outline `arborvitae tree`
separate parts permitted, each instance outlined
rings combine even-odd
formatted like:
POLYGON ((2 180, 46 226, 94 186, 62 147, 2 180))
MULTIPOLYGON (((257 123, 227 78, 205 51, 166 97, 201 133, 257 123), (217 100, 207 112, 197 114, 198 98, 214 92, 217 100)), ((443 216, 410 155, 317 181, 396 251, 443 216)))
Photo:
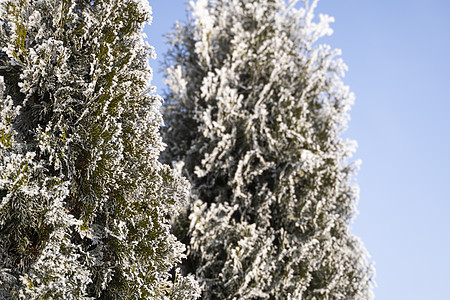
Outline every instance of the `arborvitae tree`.
POLYGON ((152 13, 146 0, 41 0, 5 0, 0 3, 0 47, 0 299, 189 299, 198 294, 193 280, 179 276, 175 284, 171 282, 169 270, 181 259, 184 247, 170 232, 169 218, 175 214, 187 197, 187 182, 157 160, 163 146, 159 131, 162 120, 159 110, 161 98, 148 89, 152 74, 147 61, 153 50, 144 40, 141 29, 152 13))
POLYGON ((184 272, 194 272, 203 285, 203 299, 371 299, 373 268, 368 265, 366 252, 360 241, 349 232, 349 223, 354 215, 358 192, 352 178, 357 165, 348 162, 356 143, 343 140, 340 135, 346 125, 353 96, 341 81, 346 67, 338 57, 340 52, 317 42, 320 37, 332 33, 329 24, 333 18, 321 14, 316 22, 312 13, 318 1, 304 1, 300 8, 294 0, 286 4, 284 0, 199 0, 192 4, 192 18, 187 25, 178 25, 170 40, 172 45, 168 58, 167 83, 171 91, 165 109, 167 125, 166 139, 169 146, 164 159, 174 162, 193 184, 193 204, 177 224, 176 233, 188 246, 188 258, 183 264, 184 272))

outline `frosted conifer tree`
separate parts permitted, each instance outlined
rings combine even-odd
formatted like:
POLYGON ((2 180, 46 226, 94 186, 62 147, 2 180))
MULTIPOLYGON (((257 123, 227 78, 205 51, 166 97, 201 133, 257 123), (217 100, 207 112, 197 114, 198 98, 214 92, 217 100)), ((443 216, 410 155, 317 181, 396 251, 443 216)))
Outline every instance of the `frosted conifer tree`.
POLYGON ((164 160, 173 162, 193 184, 192 206, 177 223, 176 233, 188 246, 188 258, 183 264, 184 273, 194 272, 203 286, 203 299, 372 299, 372 268, 368 263, 367 254, 362 244, 349 230, 349 223, 354 215, 358 192, 351 179, 358 164, 348 162, 356 143, 340 138, 341 132, 345 129, 353 96, 342 81, 346 67, 338 56, 340 52, 317 42, 320 37, 331 33, 329 16, 321 15, 315 20, 313 11, 318 1, 304 1, 300 7, 296 1, 270 0, 199 0, 191 2, 192 18, 187 25, 178 25, 170 38, 172 46, 168 56, 167 83, 171 90, 165 110, 167 150, 164 160))
POLYGON ((141 33, 144 24, 152 14, 146 0, 93 0, 2 0, 0 6, 0 219, 0 299, 190 299, 199 294, 192 278, 178 276, 174 285, 169 271, 182 258, 184 246, 170 233, 169 218, 175 214, 187 197, 187 182, 157 160, 163 146, 159 130, 162 120, 159 108, 162 99, 148 89, 152 75, 147 58, 154 53, 141 33))

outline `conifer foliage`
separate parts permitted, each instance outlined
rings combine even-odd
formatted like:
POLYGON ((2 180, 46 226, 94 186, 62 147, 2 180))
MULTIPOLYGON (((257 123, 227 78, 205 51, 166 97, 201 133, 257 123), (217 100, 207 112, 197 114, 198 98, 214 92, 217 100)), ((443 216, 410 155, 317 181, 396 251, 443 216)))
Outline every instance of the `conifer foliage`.
POLYGON ((187 182, 179 177, 166 165, 159 163, 158 157, 163 146, 159 132, 162 119, 159 109, 161 97, 148 94, 151 74, 147 59, 153 52, 140 32, 152 14, 146 0, 40 0, 2 0, 0 10, 1 29, 0 38, 0 299, 190 299, 196 297, 197 290, 193 279, 178 276, 174 285, 171 281, 169 271, 181 259, 184 246, 170 233, 169 218, 176 213, 187 196, 187 182))
POLYGON ((191 207, 177 223, 176 233, 188 246, 188 258, 183 265, 184 272, 194 272, 203 286, 203 299, 371 299, 373 269, 368 263, 366 251, 359 240, 349 232, 349 223, 354 215, 358 191, 352 180, 357 164, 348 162, 356 143, 341 139, 340 134, 345 129, 353 96, 342 81, 346 67, 339 57, 340 52, 316 41, 331 32, 329 25, 333 18, 325 15, 313 16, 317 1, 289 2, 282 0, 198 0, 191 3, 192 19, 185 25, 178 25, 170 38, 172 46, 168 56, 167 83, 171 91, 165 109, 167 152, 164 159, 174 162, 192 183, 193 199, 191 207))

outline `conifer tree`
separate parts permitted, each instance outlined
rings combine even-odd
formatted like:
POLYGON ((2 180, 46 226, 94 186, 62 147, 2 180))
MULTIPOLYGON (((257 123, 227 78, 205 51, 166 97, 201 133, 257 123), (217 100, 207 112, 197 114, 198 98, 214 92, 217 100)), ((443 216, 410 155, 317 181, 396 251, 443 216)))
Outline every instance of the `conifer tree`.
POLYGON ((321 15, 315 21, 314 12, 317 1, 303 1, 303 5, 282 0, 199 0, 191 2, 192 18, 186 25, 178 24, 170 37, 171 49, 168 56, 167 83, 170 89, 165 110, 167 151, 164 157, 167 162, 172 161, 192 183, 192 204, 177 222, 176 233, 188 246, 188 259, 183 262, 183 271, 195 273, 203 287, 203 299, 371 299, 373 268, 368 264, 367 253, 359 239, 349 232, 349 223, 354 215, 358 192, 352 177, 358 164, 348 162, 356 143, 341 139, 340 134, 345 129, 353 95, 342 81, 346 67, 338 56, 340 52, 317 42, 320 37, 331 33, 329 16, 321 15))
POLYGON ((143 26, 151 17, 151 10, 146 0, 41 0, 2 0, 0 10, 0 248, 0 299, 194 299, 198 293, 193 279, 179 276, 173 285, 169 271, 182 258, 184 246, 170 233, 169 218, 175 214, 187 197, 188 183, 157 159, 163 147, 159 130, 163 120, 159 110, 161 98, 148 89, 152 75, 147 58, 155 54, 141 33, 143 26))

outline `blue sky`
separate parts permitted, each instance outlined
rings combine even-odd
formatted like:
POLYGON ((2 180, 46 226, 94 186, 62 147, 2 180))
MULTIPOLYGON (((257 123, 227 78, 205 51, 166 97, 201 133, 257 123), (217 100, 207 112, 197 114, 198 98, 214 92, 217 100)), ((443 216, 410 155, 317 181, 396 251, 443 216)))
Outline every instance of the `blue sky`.
MULTIPOLYGON (((351 113, 351 121, 345 135, 357 141, 359 145, 355 158, 362 159, 363 163, 357 178, 360 188, 359 214, 352 226, 353 232, 363 240, 375 263, 377 273, 375 295, 377 300, 418 299, 449 299, 448 286, 450 279, 450 122, 450 0, 384 0, 372 1, 350 0, 321 0, 315 12, 328 14, 335 17, 334 35, 321 41, 343 50, 342 56, 349 68, 345 81, 356 95, 356 101, 351 113)), ((183 0, 149 0, 153 10, 153 24, 146 29, 150 44, 156 48, 158 59, 152 63, 155 75, 153 83, 161 94, 164 88, 159 64, 167 48, 163 35, 170 30, 176 20, 185 20, 185 5, 183 0)))

